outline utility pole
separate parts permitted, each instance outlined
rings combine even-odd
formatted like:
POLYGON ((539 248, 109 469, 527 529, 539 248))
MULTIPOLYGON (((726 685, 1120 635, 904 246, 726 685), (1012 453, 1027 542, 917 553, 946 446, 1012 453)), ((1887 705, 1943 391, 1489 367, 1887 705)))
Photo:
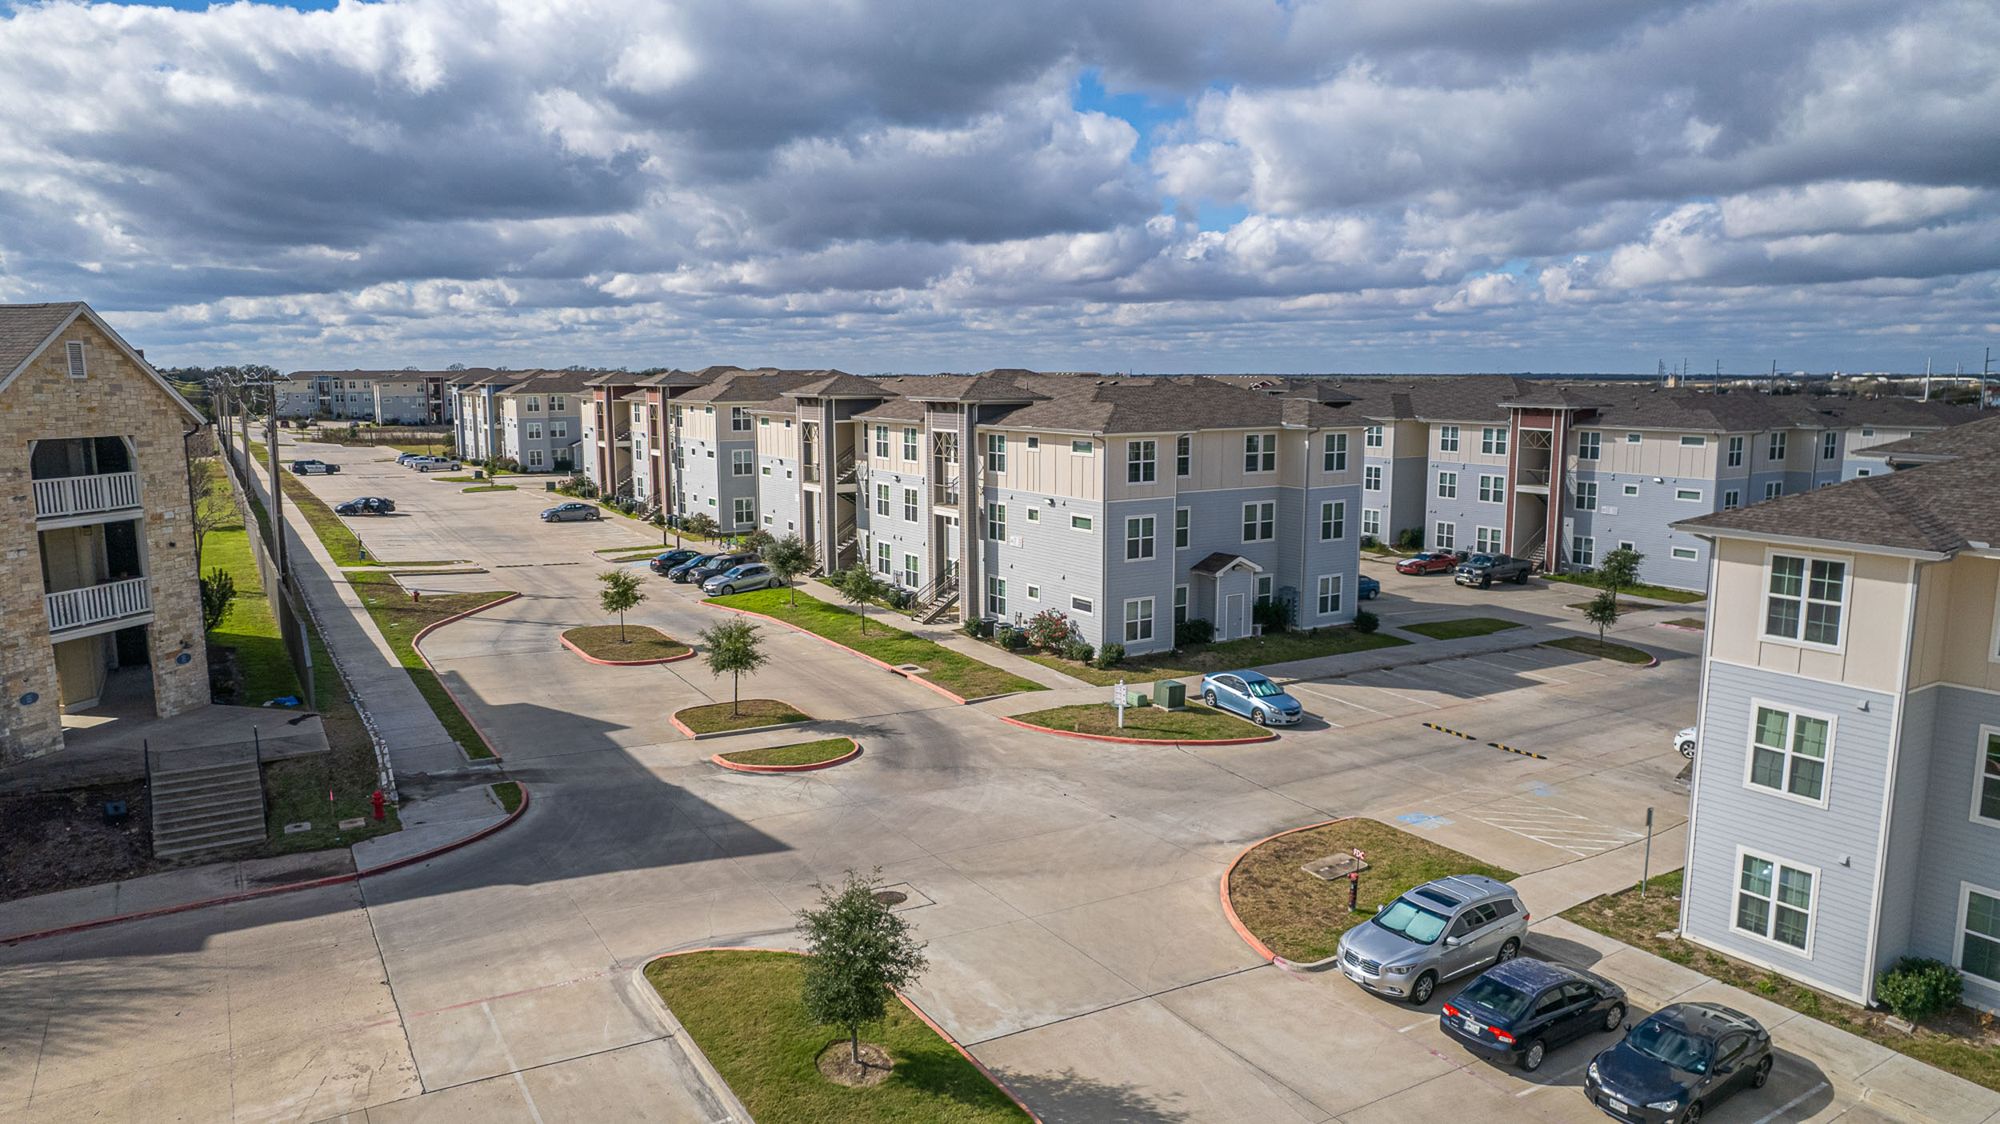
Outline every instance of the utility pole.
POLYGON ((1982 412, 1984 407, 1987 395, 1987 380, 1990 373, 1991 355, 1991 347, 1987 346, 1985 350, 1980 381, 1977 409, 1982 412))

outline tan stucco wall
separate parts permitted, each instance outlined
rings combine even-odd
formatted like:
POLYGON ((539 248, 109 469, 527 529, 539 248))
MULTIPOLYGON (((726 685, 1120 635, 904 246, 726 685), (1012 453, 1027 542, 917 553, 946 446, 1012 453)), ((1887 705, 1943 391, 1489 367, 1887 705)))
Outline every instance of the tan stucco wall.
POLYGON ((1906 558, 1825 550, 1808 552, 1742 540, 1722 539, 1715 546, 1716 569, 1709 620, 1712 658, 1726 662, 1895 693, 1905 643, 1911 563, 1906 558), (1839 651, 1830 651, 1762 639, 1767 556, 1772 553, 1810 553, 1849 562, 1849 592, 1839 651))

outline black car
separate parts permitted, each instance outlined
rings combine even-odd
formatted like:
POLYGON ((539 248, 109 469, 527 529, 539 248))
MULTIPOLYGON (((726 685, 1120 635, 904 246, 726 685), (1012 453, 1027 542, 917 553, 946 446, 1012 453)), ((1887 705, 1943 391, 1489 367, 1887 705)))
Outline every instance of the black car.
POLYGON ((1691 1124, 1702 1119, 1705 1111, 1742 1088, 1762 1088, 1768 1081, 1774 1062, 1769 1033, 1748 1014, 1714 1003, 1683 1003, 1668 1006, 1632 1028, 1619 1044, 1599 1054, 1588 1068, 1583 1089, 1594 1105, 1616 1119, 1659 1124, 1691 1124))
POLYGON ((664 575, 681 564, 700 556, 698 551, 683 548, 665 551, 654 558, 649 562, 650 569, 657 574, 664 575))
POLYGON ((730 553, 710 556, 706 561, 677 570, 672 576, 675 581, 692 581, 698 585, 708 578, 750 562, 759 561, 756 553, 730 553))
POLYGON ((1450 1036, 1478 1053, 1533 1071, 1540 1068, 1550 1050, 1596 1031, 1617 1031, 1622 1025, 1627 1009, 1624 990, 1599 976, 1523 956, 1499 963, 1471 981, 1440 1009, 1440 1027, 1450 1036))
POLYGON ((691 572, 722 555, 697 553, 690 558, 672 567, 666 572, 666 576, 671 580, 678 583, 689 581, 691 572))
POLYGON ((385 514, 395 511, 394 501, 384 497, 359 497, 334 506, 336 514, 350 516, 372 514, 385 514))

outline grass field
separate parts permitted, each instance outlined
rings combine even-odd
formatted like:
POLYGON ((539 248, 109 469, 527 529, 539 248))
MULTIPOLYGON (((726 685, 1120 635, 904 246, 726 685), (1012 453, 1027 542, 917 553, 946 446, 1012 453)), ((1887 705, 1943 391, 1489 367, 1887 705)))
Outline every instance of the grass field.
POLYGON ((1460 619, 1418 623, 1402 626, 1404 630, 1439 640, 1446 640, 1482 636, 1521 627, 1520 623, 1496 618, 1466 618, 1460 619))
POLYGON ((744 699, 738 703, 724 702, 687 708, 675 713, 674 718, 697 734, 715 733, 758 728, 810 720, 809 716, 784 702, 767 699, 744 699))
MULTIPOLYGON (((1104 736, 1185 741, 1210 741, 1267 736, 1269 730, 1228 713, 1194 703, 1179 711, 1153 707, 1127 706, 1123 727, 1118 724, 1117 709, 1108 702, 1066 706, 1012 716, 1019 721, 1058 730, 1104 736)), ((1146 684, 1128 684, 1134 700, 1146 684)))
MULTIPOLYGON (((277 475, 283 497, 297 515, 302 515, 338 565, 347 566, 361 564, 366 561, 360 540, 338 515, 292 472, 282 467, 277 475)), ((261 444, 251 441, 249 448, 260 464, 268 466, 268 459, 261 444)))
POLYGON ((722 759, 738 764, 772 766, 797 766, 815 764, 836 759, 853 751, 855 744, 851 738, 837 737, 809 742, 721 754, 722 759))

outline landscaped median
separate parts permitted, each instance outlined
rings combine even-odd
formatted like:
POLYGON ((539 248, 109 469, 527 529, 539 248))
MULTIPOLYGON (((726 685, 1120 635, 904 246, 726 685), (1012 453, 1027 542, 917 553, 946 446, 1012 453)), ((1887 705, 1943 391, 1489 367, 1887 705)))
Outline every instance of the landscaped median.
POLYGON ((1249 848, 1234 862, 1222 880, 1222 900, 1234 926, 1262 955, 1308 965, 1334 956, 1342 934, 1409 889, 1436 878, 1457 874, 1481 874, 1507 882, 1517 875, 1374 820, 1355 818, 1308 826, 1273 836, 1249 848), (1354 848, 1365 852, 1367 867, 1360 875, 1357 910, 1348 910, 1349 885, 1344 877, 1330 882, 1306 871, 1305 866, 1323 858, 1348 855, 1354 848))
POLYGON ((923 670, 901 674, 926 684, 959 701, 1044 689, 1041 685, 928 640, 872 621, 863 632, 863 617, 853 611, 821 601, 805 593, 780 587, 710 599, 709 604, 766 618, 812 634, 894 669, 911 664, 923 670))
POLYGON ((1629 664, 1650 666, 1658 663, 1657 658, 1641 649, 1591 637, 1579 636, 1562 638, 1544 642, 1543 646, 1598 658, 1608 659, 1629 664))
POLYGON ((1024 649, 1015 654, 1093 685, 1108 686, 1124 681, 1188 678, 1211 672, 1240 669, 1410 644, 1410 640, 1344 626, 1309 630, 1293 630, 1206 644, 1189 644, 1175 651, 1128 658, 1108 668, 1079 662, 1052 654, 1024 649))
POLYGON ((789 745, 716 754, 711 759, 717 766, 734 771, 758 773, 778 773, 810 771, 827 768, 849 761, 861 753, 860 744, 843 736, 789 745))
POLYGON ((895 1064, 886 1079, 865 1088, 846 1087, 821 1076, 816 1059, 830 1046, 846 1047, 845 1037, 808 1019, 800 995, 805 959, 787 951, 705 950, 662 957, 645 966, 645 977, 705 1057, 756 1120, 856 1124, 930 1121, 965 1124, 1033 1119, 1003 1087, 907 1001, 889 1005, 885 1019, 868 1029, 868 1040, 886 1049, 895 1064))
POLYGON ((1518 622, 1488 617, 1476 617, 1418 623, 1402 626, 1404 630, 1438 640, 1450 640, 1482 636, 1522 627, 1518 622))
POLYGON ((559 638, 562 645, 591 663, 609 666, 644 666, 668 663, 690 658, 695 654, 692 648, 653 628, 639 625, 621 626, 608 625, 576 627, 565 631, 559 638))
POLYGON ((1147 744, 1218 745, 1243 744, 1273 740, 1277 736, 1265 728, 1222 711, 1191 703, 1181 710, 1133 706, 1125 707, 1123 727, 1119 726, 1118 709, 1108 702, 1065 706, 1001 718, 1009 724, 1059 735, 1094 740, 1147 744))
POLYGON ((696 738, 811 721, 810 716, 782 701, 767 699, 746 699, 741 701, 707 704, 683 709, 671 715, 670 722, 687 737, 696 738))

